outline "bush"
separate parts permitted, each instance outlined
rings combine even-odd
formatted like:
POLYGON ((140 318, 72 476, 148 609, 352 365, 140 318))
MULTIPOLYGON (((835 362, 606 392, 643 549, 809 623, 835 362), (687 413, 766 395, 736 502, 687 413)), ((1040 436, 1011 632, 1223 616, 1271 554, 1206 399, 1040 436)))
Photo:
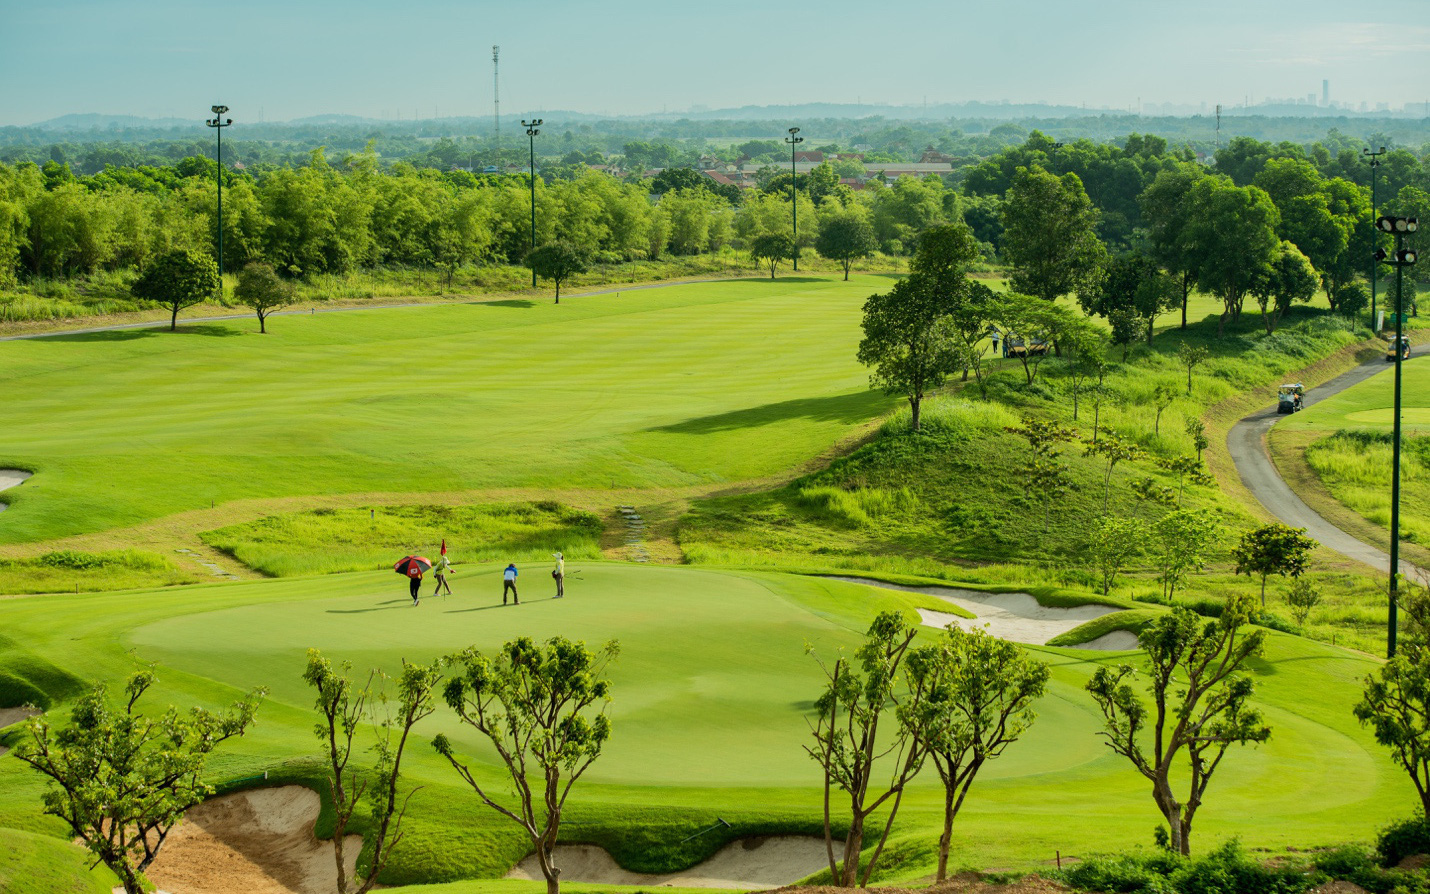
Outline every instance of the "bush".
POLYGON ((1377 839, 1376 848, 1383 866, 1388 867, 1396 866, 1406 857, 1419 854, 1430 854, 1430 826, 1423 813, 1418 813, 1408 818, 1394 823, 1382 830, 1377 839))

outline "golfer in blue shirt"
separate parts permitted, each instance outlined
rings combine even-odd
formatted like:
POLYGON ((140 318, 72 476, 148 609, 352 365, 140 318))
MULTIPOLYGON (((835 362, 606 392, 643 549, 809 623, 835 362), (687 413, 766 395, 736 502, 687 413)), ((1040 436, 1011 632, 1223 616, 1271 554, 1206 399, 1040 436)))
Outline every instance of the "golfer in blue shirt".
POLYGON ((519 604, 519 601, 516 584, 516 580, 518 573, 517 568, 514 563, 507 565, 503 573, 503 604, 507 605, 507 593, 510 592, 512 600, 512 604, 519 604))

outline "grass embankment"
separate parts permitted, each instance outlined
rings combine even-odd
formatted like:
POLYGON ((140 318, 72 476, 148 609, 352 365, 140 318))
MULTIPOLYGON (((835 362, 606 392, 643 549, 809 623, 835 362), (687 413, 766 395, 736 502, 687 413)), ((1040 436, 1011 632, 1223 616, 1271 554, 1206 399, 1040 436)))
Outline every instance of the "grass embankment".
POLYGON ((385 568, 406 554, 423 553, 435 560, 444 539, 454 560, 548 563, 554 550, 573 560, 600 558, 601 518, 551 502, 531 504, 494 504, 463 506, 387 506, 380 509, 321 509, 303 513, 282 514, 201 534, 203 541, 266 575, 277 577, 385 568))
POLYGON ((80 847, 53 837, 0 828, 0 880, 0 892, 7 894, 109 894, 119 880, 106 868, 89 869, 90 855, 80 847))
POLYGON ((30 594, 123 589, 191 583, 196 581, 194 575, 183 572, 166 559, 155 554, 136 550, 119 550, 96 552, 61 550, 24 558, 0 559, 0 594, 30 594))
MULTIPOLYGON (((1072 419, 1071 382, 1063 361, 1049 357, 1031 386, 1017 362, 999 362, 984 401, 974 383, 957 386, 958 396, 935 399, 925 408, 923 433, 909 432, 907 410, 894 414, 875 440, 822 470, 776 490, 698 500, 678 531, 689 561, 703 564, 819 571, 829 567, 858 571, 882 569, 949 580, 975 580, 1014 585, 1031 577, 1045 584, 1091 588, 1095 582, 1084 557, 1088 531, 1102 511, 1107 463, 1101 457, 1085 457, 1080 444, 1062 445, 1073 487, 1067 494, 1048 499, 1027 489, 1018 471, 1030 457, 1026 440, 1004 430, 1025 414, 1077 426, 1088 438, 1095 409, 1084 393, 1077 420, 1072 419), (1023 561, 1008 568, 1010 555, 1023 561)), ((1159 334, 1151 349, 1139 345, 1126 364, 1114 365, 1106 378, 1099 425, 1143 447, 1150 461, 1119 463, 1113 471, 1109 511, 1150 521, 1167 509, 1140 501, 1130 485, 1142 477, 1176 490, 1177 477, 1157 467, 1153 461, 1196 454, 1184 421, 1243 392, 1270 394, 1288 373, 1364 340, 1370 333, 1328 312, 1302 308, 1270 337, 1251 318, 1221 340, 1214 337, 1215 319, 1159 334), (1210 357, 1193 371, 1191 395, 1186 394, 1187 373, 1175 353, 1183 343, 1207 347, 1210 357), (1157 421, 1153 395, 1158 383, 1175 387, 1179 394, 1157 421)), ((1360 569, 1347 570, 1325 555, 1312 575, 1326 596, 1307 626, 1316 636, 1377 651, 1385 633, 1369 619, 1379 608, 1379 587, 1360 569)), ((1258 521, 1250 511, 1218 489, 1186 486, 1181 506, 1215 512, 1227 534, 1213 558, 1211 574, 1195 577, 1180 595, 1193 600, 1224 596, 1229 590, 1254 590, 1251 580, 1231 575, 1229 550, 1238 534, 1258 521)), ((1117 595, 1159 600, 1162 592, 1144 564, 1139 575, 1124 578, 1117 595)), ((1279 595, 1275 582, 1268 588, 1273 600, 1279 595)))
MULTIPOLYGON (((121 679, 137 658, 156 660, 161 683, 153 704, 222 706, 254 684, 272 687, 254 730, 215 757, 211 776, 218 783, 271 771, 270 782, 301 781, 320 790, 311 693, 301 681, 304 650, 312 645, 363 668, 425 660, 473 644, 488 650, 515 636, 563 634, 595 644, 616 636, 623 650, 612 670, 614 738, 573 796, 563 839, 600 844, 629 869, 673 872, 706 857, 733 837, 758 832, 814 832, 820 820, 818 770, 804 752, 808 711, 823 679, 803 644, 826 657, 853 647, 877 610, 915 606, 910 595, 806 576, 590 563, 562 601, 546 600, 548 580, 525 592, 521 608, 499 606, 499 562, 471 573, 480 590, 412 607, 401 581, 386 571, 210 585, 191 588, 0 601, 0 626, 73 677, 121 679), (682 842, 719 816, 735 829, 682 842)), ((1198 816, 1197 849, 1235 837, 1275 851, 1367 839, 1387 821, 1410 812, 1412 789, 1350 712, 1374 660, 1283 633, 1271 635, 1266 657, 1249 668, 1258 685, 1255 701, 1275 730, 1270 743, 1230 753, 1218 772, 1218 786, 1198 816)), ((1033 730, 984 772, 955 828, 954 867, 1038 868, 1060 850, 1064 855, 1103 852, 1147 841, 1158 817, 1142 779, 1098 738, 1099 713, 1082 688, 1098 665, 1121 657, 1032 648, 1053 670, 1033 730)), ((443 708, 421 726, 403 773, 417 792, 385 882, 396 884, 499 877, 527 848, 516 827, 480 805, 425 742, 441 731, 475 759, 479 778, 504 790, 490 754, 443 708)), ((909 881, 929 873, 943 802, 931 772, 907 792, 885 881, 909 881)), ((57 823, 39 815, 41 785, 33 773, 8 756, 0 759, 0 826, 61 836, 57 823)))

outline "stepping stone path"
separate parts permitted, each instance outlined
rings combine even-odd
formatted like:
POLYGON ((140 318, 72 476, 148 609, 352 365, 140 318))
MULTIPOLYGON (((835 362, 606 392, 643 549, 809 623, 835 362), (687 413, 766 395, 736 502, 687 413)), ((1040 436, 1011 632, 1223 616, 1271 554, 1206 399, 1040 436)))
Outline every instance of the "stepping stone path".
POLYGON ((618 511, 626 521, 627 529, 625 542, 629 555, 634 561, 644 563, 649 561, 649 555, 644 542, 645 522, 633 506, 623 505, 617 507, 618 511))
POLYGON ((209 570, 212 575, 227 580, 241 580, 241 578, 218 565, 214 563, 199 560, 199 554, 192 550, 185 548, 179 548, 174 551, 196 560, 199 565, 209 570))

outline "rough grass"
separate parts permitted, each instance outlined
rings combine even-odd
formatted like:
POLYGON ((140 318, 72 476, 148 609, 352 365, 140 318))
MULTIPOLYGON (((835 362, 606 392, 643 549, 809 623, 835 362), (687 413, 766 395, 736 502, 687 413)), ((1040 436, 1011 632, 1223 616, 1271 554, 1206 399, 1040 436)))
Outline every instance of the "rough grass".
POLYGON ((45 553, 34 557, 11 559, 0 558, 0 594, 37 594, 63 592, 116 590, 192 583, 192 576, 181 571, 166 559, 155 554, 136 550, 116 550, 90 553, 71 550, 59 550, 45 553))
MULTIPOLYGON (((1305 459, 1335 498, 1366 519, 1389 530, 1391 510, 1392 443, 1390 434, 1377 431, 1341 431, 1313 443, 1306 448, 1305 459)), ((1401 537, 1412 543, 1430 545, 1430 435, 1406 437, 1402 442, 1401 463, 1401 537)))
POLYGON ((596 515, 549 502, 473 505, 452 507, 428 505, 332 509, 277 515, 200 534, 204 542, 267 575, 277 577, 386 568, 406 554, 424 554, 435 560, 445 538, 453 564, 468 562, 550 562, 552 552, 562 551, 568 559, 599 559, 602 522, 596 515))

